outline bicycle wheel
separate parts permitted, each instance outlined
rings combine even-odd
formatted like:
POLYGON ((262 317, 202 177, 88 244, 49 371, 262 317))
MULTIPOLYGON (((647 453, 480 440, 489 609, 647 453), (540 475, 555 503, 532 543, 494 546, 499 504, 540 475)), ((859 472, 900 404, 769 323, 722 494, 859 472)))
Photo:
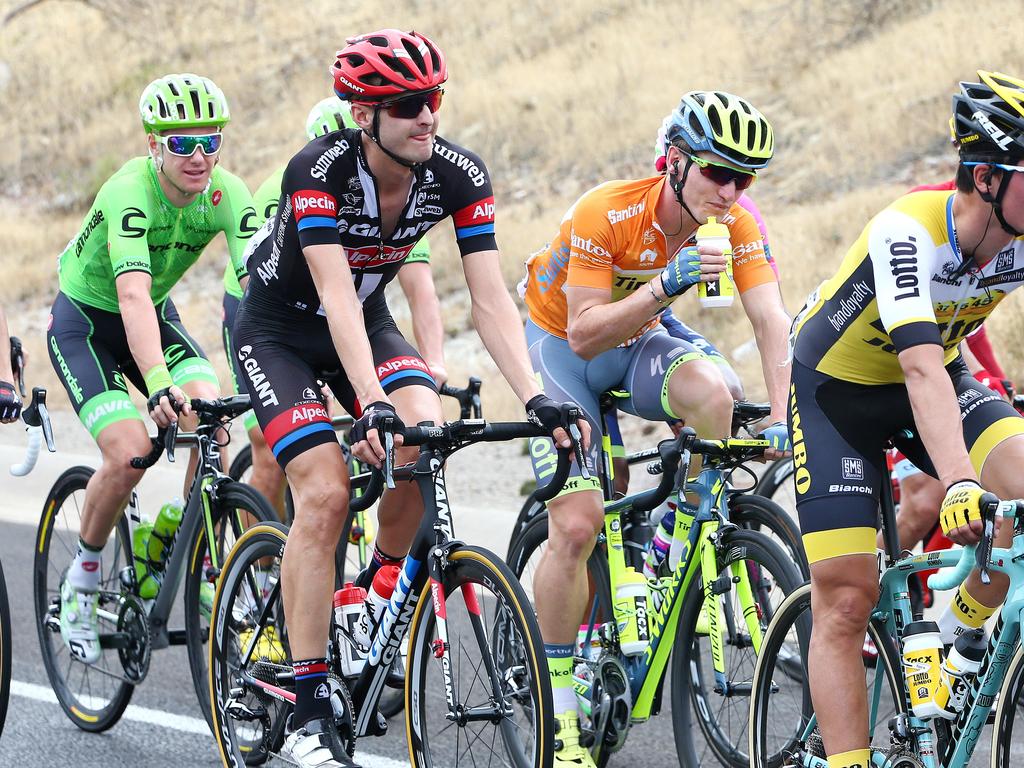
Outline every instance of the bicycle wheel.
POLYGON ((217 487, 215 504, 211 504, 212 528, 216 550, 215 557, 210 556, 206 527, 198 528, 196 539, 189 545, 182 541, 182 546, 190 546, 184 594, 185 637, 191 675, 203 715, 212 730, 213 725, 209 693, 206 643, 209 635, 209 627, 215 584, 225 557, 238 538, 245 529, 259 523, 277 521, 277 515, 264 496, 251 487, 239 482, 224 482, 217 487))
POLYGON ((1007 768, 1019 766, 1024 762, 1024 649, 1019 645, 1008 667, 999 696, 995 714, 995 726, 993 730, 991 768, 1007 768))
MULTIPOLYGON (((777 611, 765 635, 755 669, 751 694, 748 751, 752 768, 780 768, 793 754, 808 751, 824 759, 824 751, 820 735, 812 720, 813 710, 807 678, 807 657, 812 625, 810 584, 805 584, 790 595, 777 611)), ((868 697, 871 746, 886 752, 890 745, 888 722, 905 708, 901 662, 893 641, 883 624, 873 619, 869 624, 867 635, 877 650, 877 657, 865 658, 865 680, 868 697)))
POLYGON ((809 568, 798 523, 790 514, 777 503, 769 498, 753 494, 738 494, 728 497, 729 520, 740 527, 758 531, 768 536, 783 548, 799 571, 803 580, 810 580, 809 568))
POLYGON ((245 445, 237 452, 232 461, 229 469, 228 474, 233 480, 244 482, 248 480, 252 470, 252 452, 251 445, 245 445))
POLYGON ((0 563, 0 736, 2 733, 7 714, 12 673, 11 624, 11 613, 2 565, 0 563))
MULTIPOLYGON (((59 630, 60 585, 68 568, 76 555, 86 486, 93 473, 92 468, 77 466, 66 470, 53 485, 45 502, 38 530, 33 569, 33 587, 37 629, 41 653, 50 683, 65 714, 81 729, 94 732, 106 731, 120 719, 133 694, 134 685, 126 679, 119 651, 106 647, 95 664, 87 665, 73 659, 61 638, 59 630)), ((118 631, 118 614, 123 603, 120 571, 132 565, 130 535, 127 519, 121 515, 101 554, 98 622, 100 635, 110 635, 118 631)))
POLYGON ((489 765, 522 768, 550 768, 553 760, 552 706, 546 658, 532 607, 508 566, 490 552, 474 547, 457 547, 450 552, 443 576, 444 608, 450 653, 441 661, 435 656, 434 643, 437 638, 434 604, 439 598, 419 600, 411 623, 406 694, 406 714, 411 764, 416 767, 489 765), (444 660, 453 679, 453 688, 445 689, 444 660), (453 722, 449 717, 449 701, 459 713, 453 722))
POLYGON ((208 665, 209 681, 208 693, 216 740, 224 765, 260 765, 281 748, 285 725, 291 706, 244 682, 247 676, 279 685, 278 673, 286 680, 291 674, 281 591, 277 586, 280 580, 280 565, 288 531, 281 523, 272 522, 251 527, 243 533, 227 555, 218 581, 211 622, 208 665), (255 649, 248 664, 242 665, 243 653, 252 644, 255 649))
POLYGON ((516 521, 512 529, 506 562, 511 562, 512 555, 514 546, 517 538, 536 517, 546 512, 546 504, 536 499, 532 492, 524 502, 521 508, 516 521))
POLYGON ((685 595, 672 656, 671 679, 671 704, 677 751, 681 766, 702 765, 714 758, 723 765, 746 768, 748 760, 746 755, 749 693, 756 657, 736 583, 738 569, 743 568, 751 586, 762 634, 778 607, 803 581, 796 567, 781 547, 761 533, 734 529, 726 538, 718 562, 718 571, 727 590, 717 597, 724 623, 722 634, 727 690, 719 688, 715 676, 704 604, 704 586, 697 577, 685 595))
POLYGON ((790 457, 777 460, 768 466, 752 493, 773 500, 791 516, 795 518, 796 514, 796 506, 795 485, 793 477, 795 471, 794 460, 790 457))

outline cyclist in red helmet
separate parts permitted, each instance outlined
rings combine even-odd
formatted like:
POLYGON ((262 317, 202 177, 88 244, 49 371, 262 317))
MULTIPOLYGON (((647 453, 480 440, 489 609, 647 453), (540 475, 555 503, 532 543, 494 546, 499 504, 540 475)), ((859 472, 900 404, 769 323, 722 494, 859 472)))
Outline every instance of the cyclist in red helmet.
MULTIPOLYGON (((423 234, 444 219, 452 219, 472 302, 472 317, 488 351, 533 420, 567 448, 570 442, 562 424, 567 406, 544 396, 533 375, 520 317, 502 277, 494 231, 494 200, 487 168, 477 155, 436 135, 446 69, 442 52, 422 34, 388 29, 349 39, 332 67, 336 95, 351 103, 356 128, 344 128, 314 139, 289 162, 282 177, 280 203, 276 217, 254 236, 247 262, 253 277, 237 311, 233 341, 266 443, 286 473, 295 501, 295 517, 282 563, 282 584, 296 684, 295 711, 283 752, 301 767, 352 766, 335 727, 325 681, 327 667, 324 655, 333 586, 335 548, 348 507, 349 485, 345 462, 331 425, 316 378, 324 378, 345 408, 357 418, 351 434, 353 452, 363 460, 380 467, 384 453, 378 427, 386 416, 410 423, 444 421, 435 382, 425 361, 396 328, 383 293, 423 234)), ((381 565, 402 560, 423 513, 416 486, 403 484, 385 493, 378 510, 379 528, 371 564, 357 582, 366 587, 381 565)), ((359 712, 356 730, 376 730, 375 711, 359 712)), ((399 463, 415 459, 415 448, 397 452, 399 463)))

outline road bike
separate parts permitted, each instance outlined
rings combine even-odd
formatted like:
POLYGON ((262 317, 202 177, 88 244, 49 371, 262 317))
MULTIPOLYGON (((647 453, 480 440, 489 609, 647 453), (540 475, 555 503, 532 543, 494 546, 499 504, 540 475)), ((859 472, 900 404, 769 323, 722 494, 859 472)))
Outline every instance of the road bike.
MULTIPOLYGON (((991 766, 1003 768, 1020 765, 1024 750, 1024 652, 1019 639, 1024 600, 1024 501, 1001 502, 990 495, 984 505, 985 533, 979 546, 917 554, 901 553, 896 536, 894 503, 891 486, 882 482, 881 517, 885 553, 880 576, 880 597, 866 630, 878 653, 865 656, 872 765, 896 768, 957 768, 968 765, 986 724, 992 723, 991 766), (931 589, 946 590, 957 587, 976 565, 985 577, 989 570, 1008 574, 1010 581, 1008 597, 1000 611, 980 669, 955 720, 916 717, 911 710, 902 660, 904 629, 914 620, 907 579, 920 572, 937 568, 955 568, 929 577, 931 589), (992 549, 997 514, 1015 527, 1012 547, 992 549)), ((812 625, 810 584, 794 592, 779 608, 767 630, 754 675, 749 728, 751 765, 758 768, 788 765, 821 768, 827 765, 809 691, 806 662, 812 625)))
POLYGON ((58 478, 47 495, 36 537, 33 570, 34 601, 40 647, 48 677, 64 713, 81 729, 100 733, 118 723, 136 688, 148 675, 152 652, 174 645, 186 644, 193 681, 205 719, 212 723, 207 692, 206 646, 213 591, 226 551, 248 525, 277 519, 273 509, 261 493, 221 473, 218 435, 226 423, 250 408, 248 395, 212 400, 193 399, 190 404, 200 420, 195 433, 178 433, 175 424, 158 432, 149 455, 132 459, 134 469, 148 469, 165 453, 172 462, 176 445, 196 446, 199 458, 179 528, 166 553, 166 563, 157 597, 145 601, 140 595, 133 562, 132 535, 141 518, 139 498, 135 491, 107 541, 101 554, 98 619, 102 656, 91 666, 78 661, 65 646, 60 634, 60 586, 77 550, 86 487, 95 470, 86 466, 71 467, 58 478), (169 619, 182 578, 184 578, 184 628, 170 628, 169 619))
MULTIPOLYGON (((532 606, 508 566, 492 552, 456 540, 443 466, 449 455, 473 443, 541 435, 542 429, 530 423, 488 424, 480 420, 462 420, 449 424, 404 429, 404 446, 420 445, 417 462, 391 469, 392 433, 384 424, 386 458, 384 477, 378 472, 351 480, 354 487, 369 482, 353 505, 370 505, 385 483, 415 481, 424 501, 424 515, 389 604, 368 643, 360 646, 347 628, 332 620, 330 638, 325 638, 335 722, 351 754, 357 737, 384 734, 388 722, 376 711, 404 638, 408 636, 405 706, 410 759, 414 766, 482 765, 550 768, 553 757, 553 719, 546 661, 532 606), (345 674, 349 661, 362 669, 345 674)), ((228 556, 215 601, 210 650, 210 687, 220 755, 226 766, 258 765, 280 750, 294 698, 294 676, 288 660, 288 634, 281 598, 280 565, 288 530, 282 525, 260 525, 245 532, 228 556)), ((569 473, 568 452, 562 452, 547 492, 553 497, 569 473)), ((565 425, 578 441, 575 411, 565 425)))
MULTIPOLYGON (((666 676, 670 681, 673 728, 681 766, 700 765, 710 756, 727 765, 746 766, 746 710, 755 655, 761 645, 761 635, 778 604, 802 582, 801 574, 784 549, 762 532, 741 529, 728 519, 726 501, 727 475, 731 470, 763 454, 769 443, 763 440, 699 440, 688 427, 675 439, 661 442, 658 447, 660 479, 659 487, 605 504, 605 525, 587 565, 592 591, 587 614, 581 618, 574 679, 581 706, 583 737, 599 767, 607 764, 612 754, 623 747, 631 727, 660 712, 666 676), (650 599, 646 620, 650 644, 640 656, 623 654, 618 633, 624 619, 615 610, 615 597, 627 566, 638 567, 629 540, 649 525, 645 516, 674 491, 681 503, 676 513, 674 537, 685 541, 678 564, 672 570, 664 563, 657 577, 647 580, 650 599), (688 482, 692 456, 703 455, 705 464, 697 479, 688 482), (683 501, 682 489, 698 498, 696 505, 683 501)), ((509 564, 532 595, 534 568, 547 534, 545 516, 533 520, 516 543, 509 564)))

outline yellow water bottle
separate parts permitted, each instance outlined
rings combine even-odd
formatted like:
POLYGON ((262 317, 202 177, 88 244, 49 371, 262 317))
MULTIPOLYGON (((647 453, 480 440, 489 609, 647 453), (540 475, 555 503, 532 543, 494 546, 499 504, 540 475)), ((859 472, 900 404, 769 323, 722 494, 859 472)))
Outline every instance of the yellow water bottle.
POLYGON ((912 708, 914 715, 921 718, 934 717, 942 713, 942 707, 937 703, 936 698, 941 682, 940 668, 942 643, 937 623, 931 621, 918 621, 908 624, 903 633, 903 665, 912 708))
POLYGON ((714 217, 709 217, 706 223, 698 227, 696 234, 697 247, 705 246, 721 251, 726 259, 726 268, 716 281, 698 283, 698 294, 700 305, 707 308, 731 306, 734 300, 732 257, 732 247, 728 226, 717 222, 714 217))
POLYGON ((613 607, 619 634, 619 642, 622 653, 630 656, 645 653, 650 641, 650 620, 648 608, 647 579, 633 567, 628 567, 623 570, 617 584, 613 607))

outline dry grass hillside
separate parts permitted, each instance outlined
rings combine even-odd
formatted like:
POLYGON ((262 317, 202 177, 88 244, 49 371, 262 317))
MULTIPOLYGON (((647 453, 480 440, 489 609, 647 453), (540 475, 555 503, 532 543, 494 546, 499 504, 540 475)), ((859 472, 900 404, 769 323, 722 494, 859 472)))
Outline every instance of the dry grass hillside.
MULTIPOLYGON (((751 192, 766 215, 790 311, 833 269, 868 217, 909 185, 949 178, 954 162, 945 134, 952 91, 978 67, 1024 74, 1024 54, 1013 35, 991 33, 1019 21, 1005 3, 914 0, 673 0, 633 0, 491 3, 463 0, 357 3, 336 0, 208 2, 180 14, 157 0, 41 0, 0 26, 0 228, 0 301, 10 309, 12 330, 25 337, 34 359, 32 379, 60 389, 46 361, 43 327, 56 286, 55 261, 106 176, 145 147, 136 112, 138 93, 152 77, 170 71, 194 71, 210 76, 226 91, 233 113, 222 163, 255 187, 302 144, 302 121, 310 105, 330 92, 326 68, 347 34, 385 26, 415 28, 432 36, 447 51, 450 74, 440 132, 483 156, 495 181, 505 276, 510 286, 520 277, 523 257, 553 234, 563 211, 581 192, 601 180, 649 174, 653 138, 662 117, 687 89, 714 87, 746 95, 772 119, 778 141, 776 160, 751 192)), ((223 244, 217 241, 174 294, 189 326, 221 366, 219 332, 223 244)), ((432 236, 449 330, 462 332, 468 325, 457 254, 448 231, 432 236)), ((751 337, 740 308, 702 312, 687 296, 680 311, 729 352, 751 337)), ((1024 380, 1024 358, 1014 346, 1024 328, 1020 300, 1010 300, 992 321, 1012 374, 1024 380)), ((449 353, 452 374, 490 373, 475 335, 455 340, 449 353)), ((740 364, 754 395, 761 379, 755 357, 740 364)), ((495 382, 487 402, 512 405, 495 382)), ((25 0, 0 0, 0 16, 25 4, 25 0)))

